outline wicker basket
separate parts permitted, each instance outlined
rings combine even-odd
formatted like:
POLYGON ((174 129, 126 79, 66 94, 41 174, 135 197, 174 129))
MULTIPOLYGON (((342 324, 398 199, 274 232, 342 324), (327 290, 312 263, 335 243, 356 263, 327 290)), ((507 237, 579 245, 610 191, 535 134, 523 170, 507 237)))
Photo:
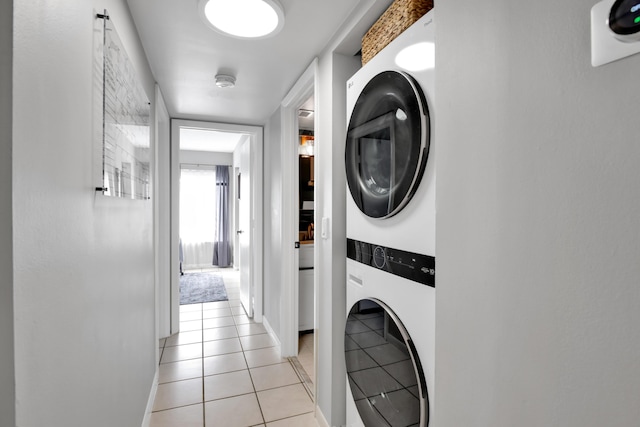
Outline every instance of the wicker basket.
POLYGON ((433 0, 395 0, 367 32, 362 39, 362 64, 365 64, 399 35, 429 11, 433 8, 433 0))

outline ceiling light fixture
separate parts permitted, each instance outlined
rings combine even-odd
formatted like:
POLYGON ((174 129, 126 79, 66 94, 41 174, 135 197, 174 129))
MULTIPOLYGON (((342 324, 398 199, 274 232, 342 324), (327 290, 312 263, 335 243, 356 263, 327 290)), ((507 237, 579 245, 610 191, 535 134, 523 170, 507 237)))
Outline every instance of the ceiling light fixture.
POLYGON ((307 157, 314 156, 314 149, 315 141, 313 136, 303 135, 300 137, 299 154, 300 156, 307 157))
POLYGON ((221 74, 219 74, 215 76, 215 85, 221 88, 231 88, 235 87, 236 79, 234 76, 227 75, 221 74))
POLYGON ((284 25, 284 10, 277 0, 199 0, 199 9, 207 24, 220 33, 237 38, 263 38, 272 36, 278 33, 284 25))

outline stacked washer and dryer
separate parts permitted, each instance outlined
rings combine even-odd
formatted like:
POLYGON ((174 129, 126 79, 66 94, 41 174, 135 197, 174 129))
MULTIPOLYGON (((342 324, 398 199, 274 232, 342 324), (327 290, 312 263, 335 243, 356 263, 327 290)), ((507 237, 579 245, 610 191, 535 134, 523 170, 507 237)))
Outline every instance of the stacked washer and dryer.
POLYGON ((433 129, 434 81, 434 13, 433 9, 411 26, 360 69, 347 83, 347 114, 348 124, 345 159, 348 186, 347 203, 347 263, 345 349, 347 376, 347 426, 428 426, 434 393, 435 341, 435 177, 433 129))

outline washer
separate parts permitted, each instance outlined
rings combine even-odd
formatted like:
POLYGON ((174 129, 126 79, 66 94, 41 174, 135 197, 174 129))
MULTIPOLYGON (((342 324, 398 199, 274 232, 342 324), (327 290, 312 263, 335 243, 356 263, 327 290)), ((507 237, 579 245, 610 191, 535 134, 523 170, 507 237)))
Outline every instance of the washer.
POLYGON ((346 207, 347 255, 345 350, 347 377, 347 426, 429 426, 434 393, 435 345, 435 178, 433 122, 435 58, 434 13, 433 9, 406 30, 365 65, 347 83, 347 138, 345 152, 345 164, 348 186, 346 207))
POLYGON ((389 278, 389 273, 348 260, 347 303, 348 310, 345 331, 345 354, 347 377, 346 404, 347 426, 394 426, 429 426, 433 397, 434 344, 435 332, 433 315, 435 308, 434 289, 427 286, 418 286, 411 280, 399 278, 389 278))

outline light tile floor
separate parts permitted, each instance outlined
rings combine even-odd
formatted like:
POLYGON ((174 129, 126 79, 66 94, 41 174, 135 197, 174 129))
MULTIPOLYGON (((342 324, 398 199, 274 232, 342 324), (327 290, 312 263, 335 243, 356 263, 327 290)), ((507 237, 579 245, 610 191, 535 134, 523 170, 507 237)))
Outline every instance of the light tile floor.
POLYGON ((316 427, 313 402, 288 360, 281 357, 279 349, 262 324, 256 323, 247 317, 239 302, 239 282, 238 273, 227 269, 219 269, 224 278, 229 301, 194 304, 181 306, 181 332, 160 341, 161 356, 159 370, 159 383, 151 417, 150 427, 249 427, 253 426, 272 427, 316 427))
POLYGON ((314 352, 314 333, 308 333, 302 334, 299 338, 299 351, 297 357, 304 370, 309 377, 312 383, 316 382, 315 375, 314 352))

